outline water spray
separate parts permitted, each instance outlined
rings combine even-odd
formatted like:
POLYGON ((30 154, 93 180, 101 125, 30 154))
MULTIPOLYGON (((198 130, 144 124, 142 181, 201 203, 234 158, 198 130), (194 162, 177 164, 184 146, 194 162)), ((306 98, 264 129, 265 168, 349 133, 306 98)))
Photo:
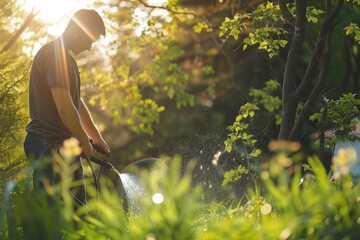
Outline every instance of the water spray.
MULTIPOLYGON (((149 158, 138 160, 132 163, 127 166, 121 171, 118 170, 110 163, 93 156, 88 160, 99 165, 105 168, 114 173, 118 176, 118 187, 119 193, 124 205, 124 208, 127 212, 130 208, 134 213, 140 213, 141 211, 138 200, 144 195, 144 187, 141 181, 139 176, 138 171, 142 169, 148 169, 152 167, 159 159, 155 158, 149 158)), ((100 175, 97 177, 94 175, 95 184, 98 185, 100 175)), ((160 202, 158 194, 155 197, 154 203, 160 202)))
POLYGON ((222 165, 219 165, 220 158, 221 156, 225 151, 217 151, 214 155, 212 160, 211 162, 214 167, 215 168, 217 173, 222 176, 224 175, 224 171, 222 167, 220 166, 222 165))

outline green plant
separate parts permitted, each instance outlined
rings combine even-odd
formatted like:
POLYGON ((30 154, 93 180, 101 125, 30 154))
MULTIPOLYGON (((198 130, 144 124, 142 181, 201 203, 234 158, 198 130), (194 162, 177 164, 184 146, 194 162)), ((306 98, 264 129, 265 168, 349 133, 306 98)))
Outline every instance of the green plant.
POLYGON ((224 179, 222 183, 224 185, 228 183, 229 182, 234 182, 242 178, 244 174, 245 175, 249 173, 249 170, 248 172, 247 168, 240 164, 235 170, 230 170, 225 172, 224 175, 224 179))
POLYGON ((324 114, 326 115, 325 118, 328 123, 328 129, 331 129, 332 133, 332 138, 328 138, 328 145, 332 146, 339 140, 349 139, 354 142, 358 137, 353 133, 356 128, 356 125, 359 121, 360 111, 358 108, 360 105, 360 100, 356 98, 354 94, 348 93, 349 94, 344 94, 337 100, 325 99, 326 106, 320 109, 318 113, 313 114, 310 118, 310 120, 315 121, 323 121, 322 119, 324 114))
POLYGON ((273 142, 271 148, 277 153, 264 168, 261 174, 264 195, 252 194, 247 204, 238 206, 230 212, 238 214, 230 214, 208 224, 200 239, 246 239, 356 239, 359 233, 359 222, 360 212, 358 205, 360 191, 359 184, 354 185, 348 172, 342 172, 341 177, 332 182, 321 162, 315 157, 308 156, 309 167, 314 174, 301 177, 301 167, 296 162, 296 152, 299 148, 299 143, 273 142), (289 166, 293 166, 293 170, 289 172, 289 166))
MULTIPOLYGON (((299 143, 280 142, 274 141, 269 145, 274 154, 267 164, 262 167, 260 183, 239 201, 227 206, 221 203, 203 204, 201 200, 202 190, 191 185, 191 164, 183 177, 180 173, 180 158, 176 157, 172 160, 162 161, 150 171, 146 171, 140 174, 145 184, 145 189, 141 204, 141 212, 125 212, 121 201, 111 182, 103 181, 100 196, 92 186, 88 188, 90 199, 87 207, 82 207, 75 210, 67 205, 72 206, 72 200, 62 196, 63 201, 49 203, 48 196, 54 201, 62 194, 62 185, 49 186, 46 199, 34 194, 27 184, 10 182, 2 198, 2 207, 0 213, 0 238, 5 239, 53 239, 66 231, 66 239, 201 239, 205 240, 214 239, 265 239, 357 239, 360 233, 359 226, 360 209, 358 207, 360 192, 360 186, 354 182, 346 169, 341 169, 338 176, 332 181, 319 160, 315 157, 308 156, 309 168, 313 174, 302 177, 300 165, 297 163, 299 143)), ((334 159, 333 172, 342 167, 340 163, 345 159, 351 160, 353 155, 346 150, 338 159, 334 159)), ((58 165, 64 173, 63 178, 70 170, 64 162, 58 165)))
POLYGON ((346 33, 346 35, 354 35, 354 39, 359 43, 360 43, 360 29, 356 23, 350 23, 349 26, 345 27, 346 33))
POLYGON ((254 147, 257 140, 253 139, 253 135, 246 132, 249 126, 249 121, 254 117, 255 113, 259 108, 255 104, 247 103, 241 107, 235 121, 232 125, 228 127, 230 133, 224 143, 225 143, 226 151, 231 152, 236 142, 240 141, 243 146, 248 157, 258 157, 261 153, 260 149, 254 147), (250 148, 250 155, 248 153, 250 148))
POLYGON ((281 106, 281 100, 277 93, 278 93, 280 88, 280 84, 277 80, 270 79, 264 83, 265 87, 261 89, 251 88, 248 96, 252 97, 252 102, 258 103, 262 105, 265 109, 267 111, 270 113, 274 114, 277 126, 281 123, 281 116, 280 112, 281 106))
POLYGON ((22 147, 22 134, 20 130, 22 130, 27 120, 26 112, 24 106, 24 99, 26 91, 26 84, 28 76, 28 61, 24 58, 20 57, 15 60, 8 54, 5 52, 0 54, 0 136, 0 186, 4 186, 4 182, 14 175, 18 173, 25 168, 26 164, 25 158, 22 147))

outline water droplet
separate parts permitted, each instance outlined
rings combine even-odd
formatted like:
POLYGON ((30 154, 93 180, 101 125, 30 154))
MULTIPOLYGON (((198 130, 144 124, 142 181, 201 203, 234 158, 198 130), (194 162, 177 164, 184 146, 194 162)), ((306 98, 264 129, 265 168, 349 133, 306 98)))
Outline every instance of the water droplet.
POLYGON ((212 160, 212 164, 215 166, 219 165, 218 164, 219 159, 222 153, 220 152, 222 151, 219 151, 215 153, 213 159, 212 160))

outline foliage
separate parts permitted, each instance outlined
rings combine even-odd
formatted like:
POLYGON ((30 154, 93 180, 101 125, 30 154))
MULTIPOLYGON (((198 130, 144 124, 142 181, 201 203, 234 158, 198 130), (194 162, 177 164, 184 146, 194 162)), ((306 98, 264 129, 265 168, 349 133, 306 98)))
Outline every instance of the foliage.
MULTIPOLYGON (((278 1, 277 3, 270 1, 266 1, 257 5, 255 9, 244 13, 244 17, 238 17, 242 15, 240 11, 234 14, 234 19, 225 18, 220 29, 220 36, 225 37, 231 36, 236 40, 241 39, 244 51, 248 46, 257 45, 258 49, 266 51, 271 58, 277 55, 281 52, 289 56, 285 60, 284 69, 282 76, 282 102, 281 111, 282 119, 277 119, 280 124, 280 130, 278 136, 281 139, 296 140, 300 139, 302 127, 306 124, 310 111, 317 101, 319 93, 324 88, 330 61, 332 47, 331 38, 333 26, 332 22, 337 19, 340 12, 343 7, 343 1, 339 1, 335 4, 328 2, 325 4, 316 4, 309 2, 294 2, 278 1), (309 59, 304 70, 299 64, 305 55, 309 59), (304 34, 315 29, 318 35, 317 37, 304 34), (285 47, 290 38, 292 44, 286 48, 285 47), (304 105, 300 112, 297 111, 301 105, 304 105), (299 74, 301 71, 307 74, 299 74), (312 85, 313 89, 309 91, 312 85)), ((347 35, 354 34, 357 40, 358 29, 356 24, 347 22, 348 27, 344 27, 347 35)))
MULTIPOLYGON (((358 207, 359 191, 359 184, 354 183, 348 171, 340 170, 337 178, 332 181, 319 160, 315 157, 308 156, 309 167, 314 175, 301 176, 300 165, 296 164, 299 147, 299 143, 273 142, 270 149, 277 152, 263 168, 261 175, 261 184, 244 196, 243 203, 235 203, 230 206, 214 202, 205 205, 201 200, 202 191, 197 187, 191 187, 191 164, 183 177, 180 173, 180 161, 177 156, 172 160, 162 161, 150 171, 141 173, 142 183, 146 183, 145 191, 140 202, 140 212, 124 212, 121 200, 111 184, 107 181, 102 184, 100 196, 92 186, 87 189, 91 197, 87 207, 81 207, 74 211, 72 207, 73 201, 66 187, 71 179, 71 170, 64 161, 60 162, 57 169, 66 180, 61 184, 47 187, 47 195, 40 194, 34 195, 25 183, 10 182, 1 198, 2 206, 0 213, 0 235, 2 239, 52 239, 66 232, 66 239, 214 239, 252 239, 322 239, 356 239, 359 233, 359 221, 360 211, 358 207), (293 172, 288 171, 290 162, 293 168, 293 172), (13 200, 17 206, 12 205, 13 200)), ((352 158, 349 154, 334 157, 334 163, 347 163, 337 158, 352 158)), ((69 142, 63 151, 70 153, 75 151, 69 142)), ((345 165, 333 164, 334 171, 345 165)))
POLYGON ((360 45, 360 29, 356 23, 350 23, 350 25, 345 28, 346 32, 346 35, 354 35, 355 42, 356 40, 360 45))
MULTIPOLYGON (((220 37, 224 36, 226 32, 236 40, 240 37, 238 36, 244 34, 246 29, 251 29, 252 31, 243 40, 243 50, 246 50, 248 46, 258 45, 258 49, 264 50, 268 53, 270 58, 279 54, 280 48, 285 48, 288 42, 287 37, 286 37, 289 33, 284 26, 284 21, 279 5, 269 1, 264 2, 266 3, 259 4, 255 10, 250 13, 236 13, 233 19, 226 17, 221 26, 219 35, 220 37), (246 21, 251 18, 251 21, 246 21)), ((325 12, 310 5, 306 10, 307 21, 310 22, 317 23, 319 15, 325 12)), ((294 7, 289 6, 289 10, 294 16, 295 12, 294 7)))
POLYGON ((320 112, 313 114, 310 118, 310 120, 315 121, 315 120, 320 121, 325 111, 326 111, 329 124, 328 128, 332 130, 334 139, 330 139, 330 144, 333 145, 339 140, 349 139, 353 141, 357 140, 357 136, 352 133, 356 130, 356 125, 359 121, 360 112, 358 108, 360 104, 360 100, 356 98, 354 94, 345 94, 337 100, 330 99, 326 99, 326 110, 324 107, 320 109, 320 112))
MULTIPOLYGON (((131 7, 117 8, 113 7, 113 11, 109 11, 106 2, 97 4, 107 10, 106 16, 112 23, 108 29, 109 35, 117 40, 109 43, 105 48, 114 50, 107 60, 111 65, 103 66, 100 61, 95 67, 90 60, 84 60, 89 63, 84 65, 84 69, 92 74, 82 76, 89 87, 84 89, 84 96, 91 96, 88 100, 92 107, 100 107, 104 114, 111 119, 114 126, 119 126, 135 134, 145 133, 153 136, 153 124, 159 124, 160 114, 167 110, 162 103, 165 99, 174 100, 177 108, 194 105, 194 96, 187 91, 189 80, 182 67, 176 63, 183 56, 184 52, 178 45, 173 35, 176 30, 174 25, 166 22, 166 16, 154 15, 151 9, 147 9, 136 1, 132 1, 131 7), (132 9, 143 13, 143 17, 137 16, 132 9), (145 21, 147 27, 138 26, 145 21), (117 18, 119 14, 123 15, 121 19, 117 18), (121 21, 127 21, 126 25, 121 21), (134 32, 135 28, 139 32, 134 32)), ((175 1, 170 5, 176 5, 175 1)))
MULTIPOLYGON (((24 128, 28 120, 27 105, 27 81, 29 76, 30 62, 29 58, 23 51, 26 45, 19 34, 23 32, 22 26, 29 23, 29 16, 20 5, 19 1, 14 1, 0 0, 0 98, 0 194, 2 191, 3 187, 7 181, 26 176, 29 172, 25 169, 27 164, 25 155, 23 151, 22 143, 24 139, 24 128)), ((29 39, 28 43, 31 47, 34 43, 29 39)))
MULTIPOLYGON (((270 168, 280 166, 277 164, 271 165, 267 168, 261 174, 267 193, 265 199, 255 195, 251 200, 250 209, 254 211, 253 214, 249 214, 249 209, 246 208, 247 204, 242 207, 238 207, 229 211, 227 217, 223 217, 219 220, 207 225, 207 230, 204 234, 204 239, 236 239, 239 235, 243 239, 338 239, 346 238, 351 239, 356 239, 358 222, 359 211, 356 206, 357 199, 359 192, 359 186, 353 186, 348 174, 343 175, 343 180, 335 183, 330 181, 320 161, 315 158, 309 157, 309 163, 315 175, 313 178, 309 175, 301 179, 300 173, 300 168, 296 167, 294 175, 285 170, 287 166, 283 165, 282 171, 274 171, 270 168), (304 181, 299 185, 300 180, 304 181)), ((274 157, 275 162, 277 157, 274 157)))
MULTIPOLYGON (((131 152, 125 157, 117 153, 113 158, 125 160, 144 154, 148 148, 155 149, 152 153, 158 154, 161 143, 169 143, 169 135, 176 136, 174 129, 193 137, 194 131, 215 120, 222 124, 237 115, 234 123, 229 127, 230 133, 225 142, 226 150, 233 151, 238 143, 245 149, 247 159, 258 157, 262 151, 256 145, 254 134, 249 132, 255 114, 261 117, 261 105, 268 111, 277 114, 281 108, 276 92, 280 85, 271 81, 266 83, 263 89, 251 89, 250 94, 259 105, 244 104, 248 89, 267 79, 276 79, 276 68, 283 74, 283 63, 294 29, 285 21, 277 4, 269 1, 258 5, 242 3, 242 9, 229 7, 228 2, 222 1, 197 7, 198 1, 169 1, 166 9, 143 5, 140 1, 130 0, 99 4, 99 9, 103 9, 108 22, 109 36, 107 50, 101 49, 100 55, 109 54, 106 59, 94 54, 86 60, 80 58, 84 96, 103 125, 114 149, 131 152), (241 55, 233 50, 231 38, 238 40, 247 54, 241 55), (272 60, 265 60, 257 54, 252 54, 255 45, 270 56, 272 60), (135 14, 140 12, 147 17, 141 19, 135 14), (243 106, 239 112, 232 113, 239 105, 243 106), (154 137, 144 138, 141 132, 154 137), (194 4, 192 9, 188 9, 186 4, 194 4), (163 10, 162 14, 157 14, 156 10, 163 10), (219 41, 216 34, 222 36, 219 41), (191 111, 187 106, 195 107, 191 111)), ((89 202, 89 209, 100 214, 101 219, 88 214, 82 221, 79 216, 88 210, 83 209, 73 212, 71 201, 67 196, 54 221, 52 209, 60 203, 61 185, 47 189, 56 204, 49 206, 46 198, 32 195, 32 189, 25 184, 10 182, 2 196, 0 236, 5 239, 20 239, 26 237, 36 239, 54 239, 62 231, 66 231, 69 239, 105 239, 109 237, 116 239, 238 239, 240 235, 244 239, 327 239, 356 238, 358 229, 358 185, 350 187, 352 178, 346 175, 345 161, 335 161, 333 169, 343 166, 335 183, 330 181, 316 158, 309 158, 310 168, 315 172, 315 179, 307 177, 299 188, 300 170, 297 166, 290 175, 294 155, 289 156, 285 150, 266 165, 261 175, 265 189, 250 191, 247 203, 229 207, 222 204, 201 206, 200 193, 190 188, 188 176, 183 179, 176 172, 158 171, 143 178, 152 183, 150 196, 164 188, 165 202, 155 205, 149 197, 141 215, 132 214, 127 215, 111 186, 103 185, 101 198, 89 202), (18 207, 11 201, 13 196, 18 207), (18 186, 14 193, 14 183, 18 186)), ((317 7, 322 4, 307 7, 307 22, 312 30, 322 23, 327 15, 317 7)), ((329 107, 340 110, 341 124, 348 126, 354 123, 350 117, 359 116, 358 112, 345 111, 342 104, 328 100, 329 107)), ((10 55, 18 58, 6 58, 12 67, 9 79, 26 73, 26 65, 22 68, 18 57, 21 53, 15 51, 10 55)), ((9 25, 12 14, 1 10, 8 18, 1 22, 1 41, 10 37, 15 26, 9 25)), ((224 182, 237 180, 246 174, 247 169, 239 166, 225 174, 224 182)), ((22 106, 20 112, 24 111, 24 101, 17 93, 25 90, 20 86, 12 96, 19 96, 20 101, 9 97, 4 106, 22 106)), ((298 54, 300 59, 292 73, 303 76, 302 66, 309 61, 309 56, 303 51, 298 54)), ((354 23, 345 28, 346 34, 354 36, 357 41, 358 26, 354 23)), ((20 132, 18 127, 14 134, 17 148, 21 149, 20 132)), ((30 40, 23 46, 21 42, 16 49, 35 45, 30 40)), ((89 186, 89 194, 95 199, 96 191, 89 186)), ((294 5, 289 4, 289 12, 295 17, 294 5)), ((340 77, 338 73, 328 77, 339 81, 340 77)), ((353 128, 341 129, 339 134, 343 134, 353 128)), ((285 147, 297 149, 298 145, 290 146, 284 143, 285 147)), ((353 99, 346 97, 349 104, 354 104, 353 99)), ((14 150, 10 154, 18 154, 21 150, 14 150)), ((306 36, 314 36, 315 30, 306 36)), ((350 156, 341 157, 351 161, 350 156)), ((17 158, 9 157, 11 163, 17 158)), ((349 14, 349 19, 357 14, 349 14)), ((311 48, 311 40, 306 45, 311 48)), ((304 93, 300 99, 307 98, 304 93)))
POLYGON ((22 136, 19 132, 24 126, 27 119, 23 101, 26 91, 25 85, 27 81, 28 73, 28 67, 26 59, 19 58, 13 61, 6 52, 0 55, 0 104, 0 171, 1 175, 0 179, 4 180, 24 167, 24 155, 22 152, 22 146, 20 145, 22 136))
POLYGON ((250 17, 248 14, 236 14, 233 19, 231 19, 228 17, 226 17, 219 28, 220 29, 219 36, 222 37, 227 33, 228 35, 233 37, 236 40, 238 40, 239 34, 246 28, 248 24, 248 23, 244 21, 250 17))
POLYGON ((358 108, 360 105, 360 99, 356 99, 354 94, 345 94, 338 100, 328 100, 328 109, 329 107, 328 115, 331 122, 334 127, 334 134, 340 138, 346 138, 349 134, 355 130, 356 125, 359 121, 358 117, 360 116, 360 112, 358 108))
POLYGON ((281 107, 281 100, 279 96, 277 96, 278 91, 280 87, 280 83, 275 80, 269 80, 264 83, 265 85, 264 89, 259 89, 251 88, 249 94, 250 97, 252 97, 252 101, 256 103, 259 103, 264 106, 265 110, 271 113, 274 113, 276 120, 276 124, 279 125, 281 121, 280 109, 281 107))
POLYGON ((263 4, 259 4, 255 10, 251 14, 247 13, 243 14, 236 14, 233 19, 225 18, 224 22, 220 28, 221 30, 219 36, 223 36, 227 31, 229 31, 228 35, 233 37, 233 38, 238 41, 239 35, 243 33, 245 29, 253 29, 253 31, 248 34, 248 36, 243 39, 243 50, 246 50, 248 46, 259 45, 259 48, 268 52, 270 57, 276 56, 281 46, 283 48, 287 45, 287 40, 281 38, 282 35, 287 34, 287 31, 279 26, 279 23, 283 20, 281 16, 280 10, 278 5, 274 5, 271 1, 263 4), (247 21, 251 18, 251 22, 247 21))
MULTIPOLYGON (((277 81, 273 80, 265 81, 265 87, 261 89, 251 88, 249 94, 251 98, 250 102, 244 105, 240 108, 239 115, 237 116, 233 125, 228 127, 230 133, 224 143, 226 151, 230 152, 239 147, 241 149, 243 157, 248 160, 247 168, 251 168, 249 159, 258 159, 263 151, 256 145, 258 140, 254 136, 249 127, 253 124, 254 119, 264 117, 255 115, 255 111, 265 110, 266 112, 270 113, 272 118, 275 118, 275 124, 279 125, 281 121, 280 111, 281 101, 277 95, 280 85, 277 81)), ((239 164, 237 168, 232 170, 226 171, 224 175, 225 178, 223 182, 225 184, 228 182, 234 182, 240 179, 244 174, 248 174, 248 170, 243 165, 239 164)), ((263 127, 262 125, 259 129, 263 127)))
MULTIPOLYGON (((109 36, 114 36, 108 42, 109 56, 104 67, 101 63, 91 64, 93 59, 83 66, 83 73, 92 72, 83 79, 87 86, 84 91, 84 95, 91 104, 92 111, 96 113, 97 119, 103 123, 104 132, 114 143, 117 152, 125 154, 117 157, 122 159, 133 158, 136 153, 141 157, 147 154, 157 154, 167 147, 170 141, 155 136, 165 136, 164 132, 171 132, 172 138, 180 138, 173 130, 187 129, 190 136, 199 124, 205 126, 212 124, 205 115, 201 116, 200 112, 208 112, 211 117, 220 117, 224 128, 235 115, 239 105, 243 105, 248 98, 249 90, 269 79, 277 79, 282 84, 286 61, 290 43, 294 37, 294 23, 284 18, 278 2, 268 1, 243 3, 237 7, 223 2, 217 2, 212 5, 188 1, 173 1, 160 5, 150 2, 130 0, 125 2, 117 1, 111 4, 99 1, 96 6, 103 11, 108 23, 109 36), (179 113, 184 113, 187 121, 172 128, 171 124, 179 113), (254 54, 255 47, 265 50, 272 58, 266 60, 262 54, 254 54), (212 68, 211 75, 204 71, 208 65, 212 68), (237 51, 239 45, 247 50, 243 52, 237 51), (150 144, 152 149, 144 154, 150 144)), ((306 37, 302 49, 296 54, 299 60, 294 69, 290 71, 294 82, 293 86, 297 86, 307 67, 311 53, 313 53, 317 35, 328 14, 323 3, 308 2, 306 10, 306 37)), ((304 105, 310 94, 307 90, 292 99, 300 99, 300 103, 284 100, 288 104, 297 105, 292 107, 280 106, 279 102, 284 88, 280 86, 279 91, 273 94, 276 90, 264 89, 250 92, 267 110, 274 111, 276 124, 281 126, 282 118, 281 112, 290 109, 300 109, 299 105, 304 105)), ((287 6, 291 17, 296 17, 295 4, 290 2, 287 6)), ((338 82, 341 77, 340 71, 329 76, 331 82, 338 82)), ((297 123, 298 116, 306 115, 298 111, 290 122, 297 123)), ((317 76, 312 76, 313 82, 308 84, 310 90, 316 83, 317 76)), ((336 53, 338 62, 341 54, 336 53)), ((308 134, 299 129, 300 134, 308 134)), ((352 18, 355 14, 347 14, 352 18)), ((262 108, 259 115, 263 116, 262 108)), ((341 24, 346 24, 347 18, 341 24)), ((279 128, 273 128, 274 133, 279 128)))
POLYGON ((249 173, 249 172, 246 167, 242 166, 244 165, 238 164, 240 165, 236 168, 238 169, 226 171, 224 174, 224 179, 222 184, 225 185, 230 182, 235 182, 242 178, 243 176, 244 175, 249 173))
POLYGON ((246 149, 250 149, 251 153, 250 152, 249 157, 257 157, 261 154, 261 150, 254 147, 257 140, 253 139, 253 135, 246 132, 249 126, 249 120, 254 117, 256 111, 260 109, 254 104, 247 103, 240 108, 239 113, 234 123, 230 126, 228 128, 231 133, 230 133, 225 141, 226 151, 231 152, 235 143, 238 141, 241 141, 241 145, 243 145, 247 154, 248 150, 246 149))

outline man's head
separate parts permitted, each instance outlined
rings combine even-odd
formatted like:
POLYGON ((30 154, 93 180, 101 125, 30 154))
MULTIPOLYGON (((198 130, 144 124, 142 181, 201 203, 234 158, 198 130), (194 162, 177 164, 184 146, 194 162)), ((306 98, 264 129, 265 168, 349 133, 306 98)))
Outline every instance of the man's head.
POLYGON ((101 35, 105 36, 106 34, 105 26, 103 20, 99 14, 94 10, 87 9, 83 9, 78 11, 73 15, 66 28, 64 34, 70 38, 71 42, 71 47, 70 47, 74 54, 78 54, 86 50, 90 50, 92 43, 96 41, 101 35))

